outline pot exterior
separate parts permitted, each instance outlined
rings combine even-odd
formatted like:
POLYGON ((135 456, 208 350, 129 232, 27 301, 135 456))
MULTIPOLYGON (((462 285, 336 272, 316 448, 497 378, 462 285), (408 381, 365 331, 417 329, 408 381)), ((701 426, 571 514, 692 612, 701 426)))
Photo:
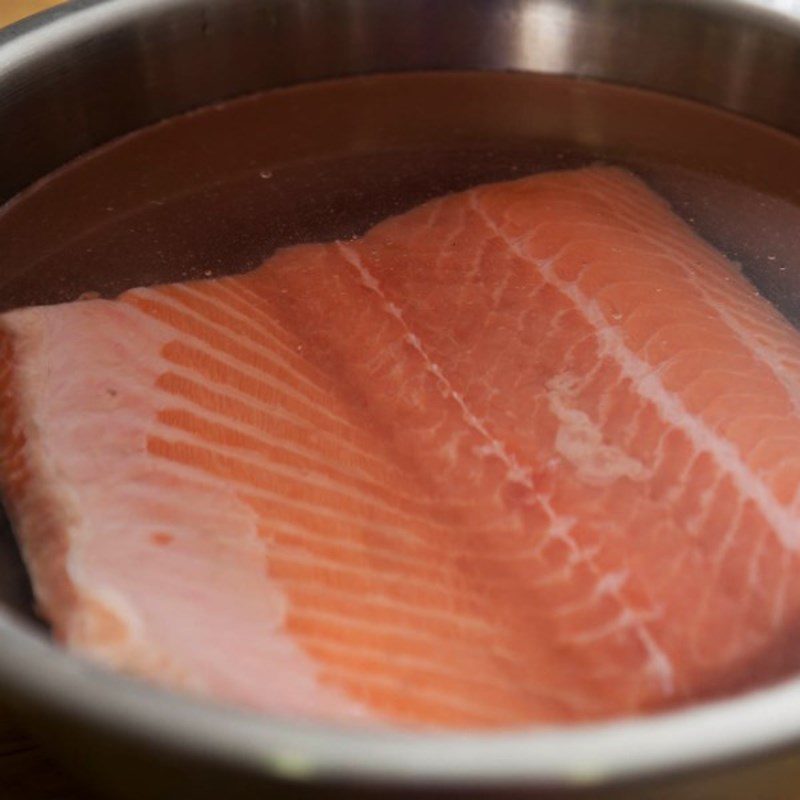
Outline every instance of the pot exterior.
MULTIPOLYGON (((778 0, 304 0, 77 0, 0 32, 0 203, 70 159, 108 140, 180 112, 258 90, 335 77, 394 71, 447 70, 519 70, 590 77, 670 93, 741 113, 800 135, 800 6, 778 0)), ((800 783, 800 756, 791 750, 790 727, 774 728, 766 710, 762 720, 771 753, 733 762, 743 748, 698 766, 700 758, 670 765, 670 775, 626 782, 591 773, 568 781, 516 762, 517 779, 496 784, 489 778, 474 780, 454 766, 449 776, 423 786, 413 758, 398 758, 385 780, 374 774, 367 784, 344 768, 322 775, 279 763, 274 751, 281 732, 266 740, 263 762, 255 750, 240 758, 217 746, 223 734, 201 730, 210 718, 198 716, 198 736, 183 738, 148 711, 122 679, 96 679, 50 647, 34 629, 28 591, 9 535, 0 536, 0 685, 10 701, 72 769, 102 791, 119 798, 294 797, 402 798, 421 797, 529 798, 562 797, 621 798, 789 798, 800 783), (112 712, 102 698, 123 696, 112 712), (136 710, 136 723, 125 724, 125 714, 136 710)), ((335 732, 316 736, 316 750, 337 746, 335 732)), ((249 729, 231 719, 231 729, 246 743, 249 729)), ((452 754, 444 744, 439 756, 445 773, 452 754)), ((637 738, 632 737, 630 759, 637 759, 637 738)), ((489 751, 485 771, 492 773, 489 751)))

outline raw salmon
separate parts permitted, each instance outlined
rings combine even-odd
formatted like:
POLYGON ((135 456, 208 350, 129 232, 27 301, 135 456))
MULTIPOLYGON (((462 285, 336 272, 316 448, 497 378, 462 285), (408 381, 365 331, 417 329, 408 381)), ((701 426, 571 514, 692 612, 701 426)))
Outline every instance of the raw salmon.
POLYGON ((42 611, 63 643, 116 668, 225 701, 270 711, 428 727, 495 727, 598 719, 679 705, 777 679, 800 665, 800 336, 721 255, 703 242, 639 180, 619 169, 594 167, 484 186, 433 201, 378 225, 358 240, 287 248, 247 275, 128 291, 120 297, 14 311, 2 316, 2 481, 42 611))

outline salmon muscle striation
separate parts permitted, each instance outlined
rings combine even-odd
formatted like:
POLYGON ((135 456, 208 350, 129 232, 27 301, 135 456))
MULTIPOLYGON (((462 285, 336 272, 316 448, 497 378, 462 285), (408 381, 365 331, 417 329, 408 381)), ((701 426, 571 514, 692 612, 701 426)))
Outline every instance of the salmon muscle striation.
POLYGON ((800 618, 800 336, 721 254, 702 241, 643 182, 617 168, 594 167, 487 185, 438 199, 383 222, 357 240, 286 248, 246 275, 131 290, 118 297, 12 311, 2 317, 2 486, 42 612, 64 644, 115 668, 223 701, 266 711, 417 727, 486 728, 594 720, 672 707, 774 681, 800 665, 797 625, 800 618))

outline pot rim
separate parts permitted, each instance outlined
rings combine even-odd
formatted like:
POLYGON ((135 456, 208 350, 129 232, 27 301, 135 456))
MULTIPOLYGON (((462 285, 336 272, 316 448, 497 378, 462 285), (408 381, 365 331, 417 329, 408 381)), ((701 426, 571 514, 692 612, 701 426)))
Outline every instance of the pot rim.
POLYGON ((114 732, 153 742, 166 750, 217 758, 237 767, 296 780, 322 779, 379 783, 407 783, 588 786, 706 766, 743 756, 752 756, 800 740, 800 678, 748 694, 645 717, 599 723, 528 728, 499 732, 417 732, 359 727, 267 715, 214 704, 116 674, 61 649, 10 613, 0 613, 0 683, 15 694, 15 702, 32 702, 42 708, 114 732))
MULTIPOLYGON (((18 704, 25 703, 114 732, 149 740, 168 750, 214 758, 235 767, 296 780, 329 780, 411 784, 530 785, 587 786, 715 764, 746 755, 753 756, 800 740, 800 678, 731 698, 646 717, 593 724, 541 727, 490 733, 416 732, 360 728, 260 714, 216 705, 114 674, 59 648, 14 612, 0 607, 0 684, 18 704)), ((145 9, 180 5, 187 0, 73 0, 0 30, 0 72, 20 69, 36 53, 102 25, 108 19, 118 20, 143 13, 145 9)), ((737 13, 769 13, 776 24, 788 19, 800 31, 800 8, 792 12, 783 0, 691 0, 693 4, 737 13)))

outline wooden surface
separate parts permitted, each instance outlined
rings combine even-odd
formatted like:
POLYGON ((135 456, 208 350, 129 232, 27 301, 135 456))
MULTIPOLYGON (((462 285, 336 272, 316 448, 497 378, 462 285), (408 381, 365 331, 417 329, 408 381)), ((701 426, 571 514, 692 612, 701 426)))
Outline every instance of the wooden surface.
MULTIPOLYGON (((0 708, 0 800, 87 800, 87 796, 68 778, 64 772, 18 724, 6 709, 0 708)), ((0 28, 18 19, 57 4, 57 0, 0 0, 0 28)))
POLYGON ((5 26, 19 19, 65 1, 63 0, 0 0, 0 27, 5 26))

